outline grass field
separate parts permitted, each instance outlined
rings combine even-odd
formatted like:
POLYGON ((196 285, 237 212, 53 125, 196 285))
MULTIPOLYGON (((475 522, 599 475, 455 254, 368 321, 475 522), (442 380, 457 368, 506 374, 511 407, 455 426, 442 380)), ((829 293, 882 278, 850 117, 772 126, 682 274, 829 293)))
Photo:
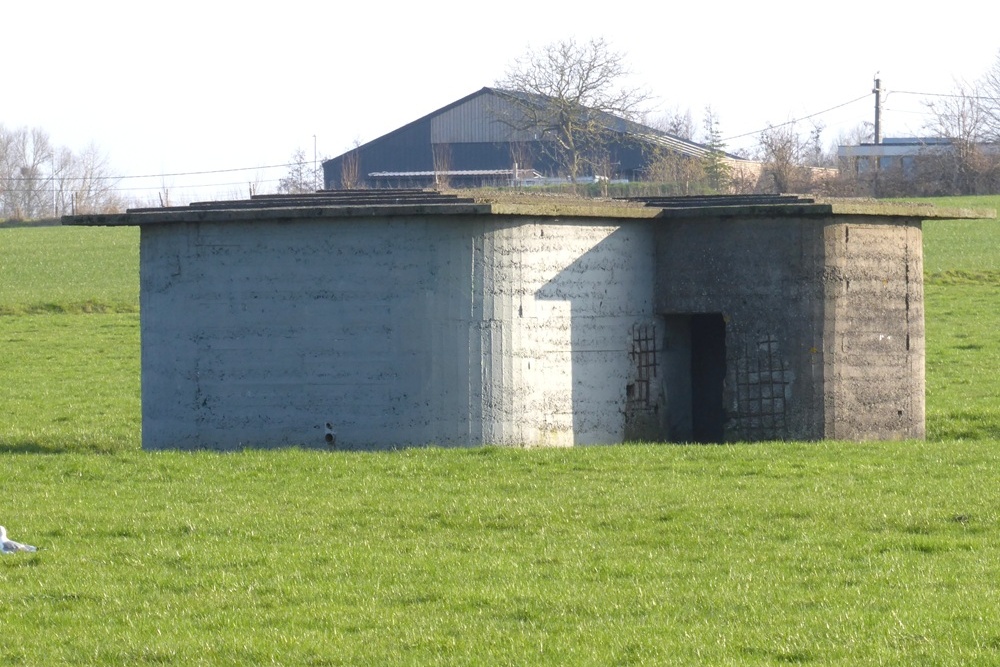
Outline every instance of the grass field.
POLYGON ((138 312, 138 230, 134 228, 94 228, 49 226, 43 227, 5 228, 0 225, 0 315, 35 313, 138 312))
MULTIPOLYGON (((1000 286, 1000 234, 997 229, 998 220, 988 221, 931 221, 924 223, 925 254, 924 259, 926 280, 931 284, 984 284, 1000 286)), ((960 206, 993 209, 1000 212, 1000 196, 984 197, 952 197, 926 200, 946 206, 960 206)))
MULTIPOLYGON (((1000 220, 987 221, 932 221, 924 223, 925 309, 927 344, 927 427, 929 439, 981 439, 1000 442, 1000 269, 1000 220)), ((947 205, 1000 209, 1000 196, 987 197, 952 197, 932 201, 947 205)))
MULTIPOLYGON (((0 557, 0 659, 13 664, 733 664, 997 664, 1000 660, 1000 460, 1000 313, 1000 222, 928 222, 925 228, 928 441, 895 443, 779 443, 717 447, 631 446, 566 450, 421 450, 376 454, 293 451, 228 453, 140 453, 136 234, 130 229, 0 228, 0 519, 15 538, 40 545, 38 554, 0 557)), ((1000 197, 973 202, 1000 209, 1000 197)))
POLYGON ((7 455, 7 519, 46 550, 0 561, 5 662, 17 664, 601 664, 993 664, 1000 659, 1000 541, 997 536, 1000 489, 993 483, 1000 453, 983 443, 859 445, 826 443, 720 447, 635 446, 574 450, 416 450, 393 454, 317 454, 299 451, 219 454, 7 455))

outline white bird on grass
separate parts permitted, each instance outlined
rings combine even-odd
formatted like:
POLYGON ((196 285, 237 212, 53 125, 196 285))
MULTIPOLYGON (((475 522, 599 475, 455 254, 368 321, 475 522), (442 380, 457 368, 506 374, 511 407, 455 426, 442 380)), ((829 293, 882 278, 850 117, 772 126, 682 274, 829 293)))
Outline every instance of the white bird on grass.
POLYGON ((5 554, 19 552, 33 552, 37 551, 36 547, 29 545, 20 543, 9 539, 5 527, 0 526, 0 548, 2 548, 2 553, 5 554))

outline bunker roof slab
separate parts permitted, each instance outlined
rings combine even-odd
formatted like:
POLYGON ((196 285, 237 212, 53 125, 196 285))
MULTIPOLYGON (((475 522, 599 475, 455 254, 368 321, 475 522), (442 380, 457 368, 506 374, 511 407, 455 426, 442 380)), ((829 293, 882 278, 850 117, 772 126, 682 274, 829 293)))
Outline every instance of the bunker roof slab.
POLYGON ((140 226, 173 223, 182 223, 363 217, 443 215, 508 215, 550 218, 660 219, 852 216, 917 219, 994 219, 997 213, 993 210, 938 206, 914 202, 891 202, 867 199, 825 199, 794 195, 728 195, 689 197, 645 197, 610 200, 600 200, 531 193, 504 193, 471 191, 470 196, 426 190, 372 190, 326 191, 295 195, 257 195, 245 200, 197 202, 186 206, 130 209, 123 214, 93 214, 64 216, 61 224, 89 226, 140 226))

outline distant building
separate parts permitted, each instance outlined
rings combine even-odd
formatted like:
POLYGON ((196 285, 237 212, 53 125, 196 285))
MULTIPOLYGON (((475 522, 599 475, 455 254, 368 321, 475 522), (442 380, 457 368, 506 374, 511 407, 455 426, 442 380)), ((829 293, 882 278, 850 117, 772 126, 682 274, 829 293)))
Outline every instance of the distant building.
MULTIPOLYGON (((463 187, 489 185, 528 185, 562 175, 540 131, 516 130, 505 120, 516 116, 519 106, 512 101, 519 93, 486 87, 324 163, 324 189, 424 187, 463 187)), ((600 114, 606 128, 614 138, 606 148, 610 172, 597 177, 621 180, 642 180, 655 148, 698 159, 710 154, 711 148, 608 114, 600 114)), ((760 167, 757 163, 724 153, 723 160, 740 173, 760 167)), ((595 173, 585 173, 582 180, 594 180, 595 173)))
POLYGON ((842 145, 838 147, 838 157, 843 167, 858 175, 894 171, 906 176, 912 177, 916 175, 919 160, 942 150, 947 151, 952 149, 952 140, 938 137, 901 137, 899 138, 886 138, 879 144, 869 143, 857 145, 842 145))
POLYGON ((854 180, 864 193, 880 196, 921 196, 995 193, 1000 187, 1000 143, 978 143, 938 137, 913 137, 909 138, 887 138, 881 143, 838 147, 838 154, 842 174, 854 180))

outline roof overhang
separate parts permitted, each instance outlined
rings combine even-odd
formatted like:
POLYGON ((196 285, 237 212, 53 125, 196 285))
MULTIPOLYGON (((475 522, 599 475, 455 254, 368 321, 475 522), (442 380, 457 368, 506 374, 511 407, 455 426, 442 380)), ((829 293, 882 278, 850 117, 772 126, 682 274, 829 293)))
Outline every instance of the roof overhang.
POLYGON ((822 199, 793 195, 725 195, 701 197, 661 197, 602 200, 521 193, 477 194, 466 197, 433 191, 413 190, 372 190, 326 191, 300 195, 258 195, 246 200, 203 202, 177 207, 129 209, 126 213, 64 216, 61 224, 89 226, 140 226, 175 223, 228 222, 441 215, 507 215, 549 218, 667 219, 856 216, 926 220, 939 219, 994 219, 997 211, 959 207, 938 207, 933 204, 852 199, 822 199))

